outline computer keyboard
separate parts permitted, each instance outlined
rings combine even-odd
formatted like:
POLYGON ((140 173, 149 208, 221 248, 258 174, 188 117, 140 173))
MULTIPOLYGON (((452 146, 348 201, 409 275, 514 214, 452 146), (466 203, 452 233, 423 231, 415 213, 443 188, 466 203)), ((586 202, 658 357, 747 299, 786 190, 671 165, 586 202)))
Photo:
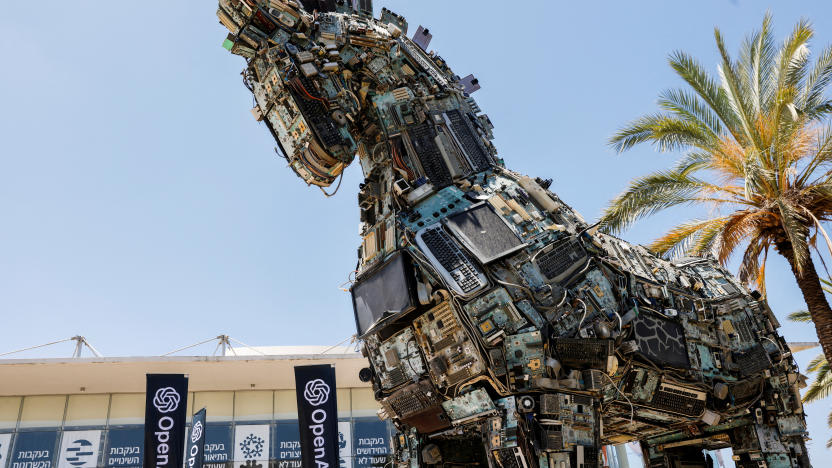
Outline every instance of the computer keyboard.
POLYGON ((692 417, 697 417, 701 416, 705 409, 705 393, 673 385, 666 384, 662 384, 654 394, 649 406, 654 408, 692 417))
POLYGON ((490 164, 486 153, 477 141, 477 136, 471 128, 470 124, 463 119, 467 118, 457 109, 446 111, 447 121, 456 138, 468 157, 473 167, 474 172, 479 172, 489 168, 490 164))
POLYGON ((424 228, 417 233, 416 239, 418 245, 451 288, 460 295, 467 296, 481 289, 487 285, 486 277, 472 259, 444 229, 440 224, 424 228))
POLYGON ((495 452, 496 458, 501 468, 528 468, 528 465, 519 447, 512 447, 496 450, 495 452))
POLYGON ((409 126, 408 131, 413 147, 417 155, 426 176, 437 189, 451 185, 452 179, 449 171, 444 162, 441 154, 435 142, 436 132, 432 125, 429 121, 409 126))
POLYGON ((537 257, 536 262, 541 272, 548 280, 559 281, 563 280, 586 261, 587 256, 586 252, 580 242, 576 237, 571 237, 564 241, 560 241, 553 245, 545 248, 541 252, 537 257))
POLYGON ((613 340, 587 338, 589 339, 571 338, 559 338, 554 341, 554 353, 558 360, 564 365, 579 368, 587 368, 606 369, 607 363, 607 359, 613 352, 613 340))

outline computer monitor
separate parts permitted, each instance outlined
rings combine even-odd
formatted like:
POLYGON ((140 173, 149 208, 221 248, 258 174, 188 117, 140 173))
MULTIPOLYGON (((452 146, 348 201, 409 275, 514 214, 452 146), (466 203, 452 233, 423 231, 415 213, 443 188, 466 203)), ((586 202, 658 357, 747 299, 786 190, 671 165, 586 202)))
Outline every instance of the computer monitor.
POLYGON ((684 329, 682 325, 651 312, 643 311, 633 320, 634 337, 640 353, 657 364, 671 366, 676 368, 685 369, 690 367, 685 338, 684 329))
POLYGON ((445 224, 448 228, 478 260, 483 265, 522 249, 526 245, 508 224, 503 217, 494 211, 490 204, 483 203, 473 206, 467 210, 444 219, 445 224))
POLYGON ((398 251, 381 265, 361 275, 351 289, 356 324, 359 336, 363 336, 375 326, 381 322, 393 317, 412 311, 416 306, 414 287, 415 282, 410 258, 402 251, 398 251))

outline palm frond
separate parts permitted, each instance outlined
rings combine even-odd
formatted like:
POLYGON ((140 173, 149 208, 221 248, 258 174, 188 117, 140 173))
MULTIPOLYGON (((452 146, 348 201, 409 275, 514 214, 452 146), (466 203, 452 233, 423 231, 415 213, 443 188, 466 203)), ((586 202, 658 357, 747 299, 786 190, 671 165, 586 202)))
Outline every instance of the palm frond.
POLYGON ((742 133, 738 131, 737 119, 722 89, 708 74, 697 60, 682 51, 674 51, 669 58, 669 63, 676 73, 694 90, 719 118, 725 127, 737 141, 742 141, 742 133))
POLYGON ((812 361, 816 364, 808 371, 815 373, 814 379, 807 389, 803 396, 803 402, 811 402, 821 400, 832 394, 832 375, 828 361, 822 356, 812 361))
POLYGON ((738 70, 727 51, 721 33, 718 28, 715 28, 714 34, 718 49, 722 59, 722 63, 718 68, 718 70, 724 92, 730 104, 742 127, 746 141, 752 144, 758 149, 762 149, 762 143, 757 132, 755 130, 754 122, 755 118, 749 108, 747 93, 738 77, 738 70))
POLYGON ((755 31, 745 39, 741 47, 739 66, 741 72, 739 76, 743 83, 743 88, 747 91, 750 107, 755 117, 762 115, 767 109, 767 100, 770 95, 771 81, 766 78, 773 62, 775 50, 771 33, 771 24, 772 18, 770 12, 766 12, 760 30, 755 31))
POLYGON ((653 251, 669 258, 673 258, 690 253, 693 241, 698 234, 712 226, 719 226, 725 221, 724 217, 701 220, 695 220, 683 223, 673 228, 663 236, 653 241, 648 247, 653 251))
POLYGON ((817 356, 810 361, 807 366, 807 371, 813 373, 820 372, 823 367, 827 365, 826 357, 822 354, 817 356))
POLYGON ((756 222, 766 214, 755 210, 747 209, 734 212, 728 216, 718 236, 716 256, 720 263, 725 265, 736 247, 750 236, 751 232, 756 228, 756 222))
POLYGON ((799 20, 791 34, 785 41, 776 60, 777 64, 775 69, 777 80, 777 86, 778 90, 784 89, 790 87, 797 87, 805 75, 807 70, 808 56, 809 54, 808 43, 814 34, 812 26, 806 18, 799 20))
POLYGON ((684 120, 676 117, 659 114, 655 114, 642 117, 632 122, 618 132, 609 141, 618 152, 622 152, 640 143, 651 142, 655 144, 660 151, 674 151, 690 146, 701 148, 709 148, 714 144, 715 140, 709 129, 694 122, 684 120))
POLYGON ((827 88, 832 80, 832 46, 826 46, 820 53, 811 72, 807 76, 802 97, 801 109, 808 114, 811 118, 815 118, 819 117, 817 109, 822 107, 825 102, 825 93, 827 88))
POLYGON ((793 312, 788 315, 788 319, 792 321, 798 322, 802 322, 807 323, 813 321, 809 312, 805 310, 800 310, 802 311, 797 311, 793 312))
POLYGON ((674 113, 684 120, 701 126, 703 130, 707 131, 712 139, 716 140, 723 131, 723 127, 718 116, 709 108, 696 96, 684 90, 678 89, 664 90, 660 95, 658 102, 659 107, 674 113))
POLYGON ((764 296, 766 295, 765 276, 765 269, 769 244, 766 238, 759 236, 752 236, 742 258, 738 274, 740 280, 744 283, 749 283, 754 282, 755 286, 761 291, 764 296))
POLYGON ((602 232, 617 233, 624 229, 637 220, 673 206, 701 201, 705 199, 717 200, 706 195, 710 192, 726 191, 723 187, 715 186, 697 178, 675 171, 659 171, 652 174, 634 180, 624 192, 611 201, 602 214, 600 225, 602 232))

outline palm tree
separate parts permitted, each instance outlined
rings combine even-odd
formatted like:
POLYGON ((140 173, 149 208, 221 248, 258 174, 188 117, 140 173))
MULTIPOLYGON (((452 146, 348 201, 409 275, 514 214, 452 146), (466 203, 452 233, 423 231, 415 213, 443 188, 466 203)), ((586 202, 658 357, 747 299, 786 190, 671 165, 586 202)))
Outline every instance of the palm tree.
MULTIPOLYGON (((821 354, 814 358, 809 364, 807 368, 807 372, 815 374, 815 379, 809 386, 802 399, 806 403, 818 401, 832 395, 832 369, 830 369, 829 361, 821 354)), ((811 322, 811 317, 808 311, 800 311, 789 314, 789 319, 798 322, 811 322)), ((824 283, 824 290, 832 294, 832 283, 827 280, 822 280, 824 283)), ((827 421, 829 427, 832 428, 832 412, 829 413, 827 421)), ((827 448, 832 448, 832 437, 826 443, 827 448)))
POLYGON ((814 30, 806 20, 800 20, 781 46, 775 46, 771 30, 771 16, 766 14, 761 29, 748 36, 742 44, 738 61, 729 56, 719 29, 715 30, 716 45, 721 57, 717 80, 711 77, 696 59, 678 50, 669 56, 669 64, 688 86, 663 92, 658 102, 661 111, 633 121, 613 136, 609 143, 621 153, 640 143, 652 142, 659 151, 684 153, 673 167, 634 180, 624 192, 611 201, 601 217, 601 229, 615 234, 639 219, 668 208, 681 205, 710 205, 712 215, 680 224, 652 243, 651 249, 668 256, 684 254, 714 254, 723 265, 742 244, 744 248, 739 275, 745 283, 754 283, 765 294, 764 273, 768 249, 773 246, 789 263, 806 302, 826 357, 832 359, 832 311, 825 297, 810 252, 819 231, 832 252, 832 245, 820 223, 832 219, 832 126, 829 120, 832 103, 824 95, 832 77, 832 47, 826 47, 812 64, 808 46, 814 30))

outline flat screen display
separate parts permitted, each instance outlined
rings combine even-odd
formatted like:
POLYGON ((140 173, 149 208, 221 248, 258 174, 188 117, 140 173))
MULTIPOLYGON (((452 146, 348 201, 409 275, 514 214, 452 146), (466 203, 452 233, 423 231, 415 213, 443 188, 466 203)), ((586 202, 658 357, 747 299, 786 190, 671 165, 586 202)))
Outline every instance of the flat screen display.
POLYGON ((494 211, 488 203, 482 203, 460 213, 449 217, 445 221, 446 225, 451 231, 481 263, 485 264, 503 257, 520 249, 525 245, 502 217, 494 211))
POLYGON ((356 323, 359 336, 364 335, 374 325, 382 319, 411 311, 415 306, 412 291, 413 277, 408 257, 399 251, 377 269, 369 272, 361 277, 351 289, 356 323))
POLYGON ((635 340, 641 353, 656 363, 684 369, 690 367, 684 335, 683 325, 644 310, 633 320, 635 340))

